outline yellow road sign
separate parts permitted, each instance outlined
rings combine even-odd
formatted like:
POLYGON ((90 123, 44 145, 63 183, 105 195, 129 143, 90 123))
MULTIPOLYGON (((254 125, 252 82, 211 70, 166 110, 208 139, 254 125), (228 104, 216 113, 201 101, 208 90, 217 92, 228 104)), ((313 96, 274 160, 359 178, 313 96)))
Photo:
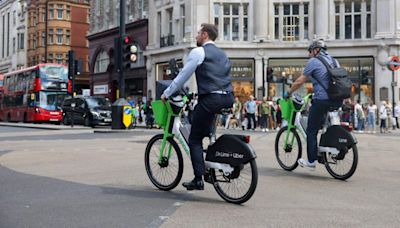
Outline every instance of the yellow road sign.
POLYGON ((127 129, 131 124, 132 122, 132 110, 131 106, 123 106, 123 123, 127 129))

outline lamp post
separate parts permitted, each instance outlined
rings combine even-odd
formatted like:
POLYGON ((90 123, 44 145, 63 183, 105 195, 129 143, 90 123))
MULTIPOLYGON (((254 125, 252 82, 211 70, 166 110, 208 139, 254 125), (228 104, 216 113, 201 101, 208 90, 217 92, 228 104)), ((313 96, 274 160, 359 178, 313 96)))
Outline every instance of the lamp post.
POLYGON ((265 96, 265 64, 264 57, 262 57, 262 93, 264 99, 265 96))
POLYGON ((45 48, 44 58, 44 62, 47 63, 47 59, 48 47, 47 48, 48 40, 48 1, 50 0, 46 0, 45 3, 45 38, 44 42, 45 48))

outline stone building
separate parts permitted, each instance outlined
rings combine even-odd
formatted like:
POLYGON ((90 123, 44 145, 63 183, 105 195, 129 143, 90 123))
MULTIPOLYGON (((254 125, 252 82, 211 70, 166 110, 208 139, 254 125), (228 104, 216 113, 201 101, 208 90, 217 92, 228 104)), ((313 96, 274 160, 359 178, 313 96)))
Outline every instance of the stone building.
POLYGON ((23 0, 0 0, 0 73, 5 73, 13 71, 27 66, 26 62, 27 46, 27 1, 23 0))
MULTIPOLYGON (((148 78, 148 90, 154 90, 156 81, 167 78, 167 62, 174 57, 180 62, 184 62, 190 50, 196 46, 195 37, 201 23, 215 23, 219 29, 217 45, 225 50, 232 62, 233 83, 235 94, 244 100, 251 95, 261 98, 263 94, 279 98, 288 87, 283 85, 282 80, 294 80, 301 74, 308 59, 307 47, 312 40, 321 39, 326 41, 329 53, 338 59, 343 67, 347 69, 353 83, 353 100, 360 96, 363 104, 370 98, 376 102, 383 100, 391 100, 392 95, 391 80, 391 73, 385 65, 390 56, 399 55, 400 33, 400 0, 196 0, 150 0, 149 11, 149 42, 146 50, 148 78), (271 80, 267 83, 266 67, 271 67, 274 71, 271 80)), ((395 101, 399 101, 399 87, 395 85, 395 101)), ((311 85, 307 83, 302 90, 303 94, 310 89, 311 85)), ((195 80, 190 80, 190 86, 195 90, 195 80)), ((394 79, 398 81, 397 71, 394 79)))
POLYGON ((92 94, 108 97, 114 101, 118 96, 129 97, 136 101, 141 100, 145 97, 149 96, 147 93, 147 74, 145 64, 146 62, 143 53, 148 43, 148 0, 126 0, 126 16, 125 20, 126 26, 126 33, 138 47, 138 58, 136 62, 131 64, 129 69, 124 71, 125 90, 125 94, 119 96, 119 91, 118 74, 115 69, 114 60, 115 53, 114 43, 114 39, 119 37, 119 12, 120 8, 119 1, 115 0, 96 0, 91 2, 90 32, 88 36, 90 53, 90 60, 91 90, 92 94))

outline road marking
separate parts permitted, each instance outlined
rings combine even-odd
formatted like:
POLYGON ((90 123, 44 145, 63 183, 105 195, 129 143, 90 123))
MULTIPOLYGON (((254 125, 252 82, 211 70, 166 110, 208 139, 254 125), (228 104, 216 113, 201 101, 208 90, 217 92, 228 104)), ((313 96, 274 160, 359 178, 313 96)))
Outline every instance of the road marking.
POLYGON ((170 217, 168 216, 159 216, 159 218, 163 221, 168 219, 170 217))
POLYGON ((180 206, 184 204, 181 202, 176 202, 172 205, 179 207, 177 206, 180 206))

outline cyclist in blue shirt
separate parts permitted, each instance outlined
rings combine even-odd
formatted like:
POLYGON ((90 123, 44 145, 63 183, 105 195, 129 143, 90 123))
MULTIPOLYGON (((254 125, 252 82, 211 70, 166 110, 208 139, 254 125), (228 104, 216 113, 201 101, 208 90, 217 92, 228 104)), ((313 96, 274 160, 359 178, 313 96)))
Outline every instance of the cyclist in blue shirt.
POLYGON ((315 169, 318 157, 317 136, 319 130, 322 126, 324 122, 324 117, 325 115, 331 107, 339 107, 342 105, 342 101, 334 100, 330 100, 328 94, 320 84, 321 83, 326 88, 328 88, 330 79, 329 74, 325 66, 316 56, 322 56, 330 65, 334 66, 334 61, 338 67, 339 63, 328 54, 326 45, 322 39, 311 43, 308 49, 310 59, 307 64, 302 75, 293 83, 289 92, 284 96, 288 97, 305 83, 307 79, 311 79, 313 86, 313 99, 308 118, 308 124, 306 132, 307 136, 307 152, 308 160, 302 158, 298 160, 299 165, 302 167, 308 168, 312 170, 315 169))

